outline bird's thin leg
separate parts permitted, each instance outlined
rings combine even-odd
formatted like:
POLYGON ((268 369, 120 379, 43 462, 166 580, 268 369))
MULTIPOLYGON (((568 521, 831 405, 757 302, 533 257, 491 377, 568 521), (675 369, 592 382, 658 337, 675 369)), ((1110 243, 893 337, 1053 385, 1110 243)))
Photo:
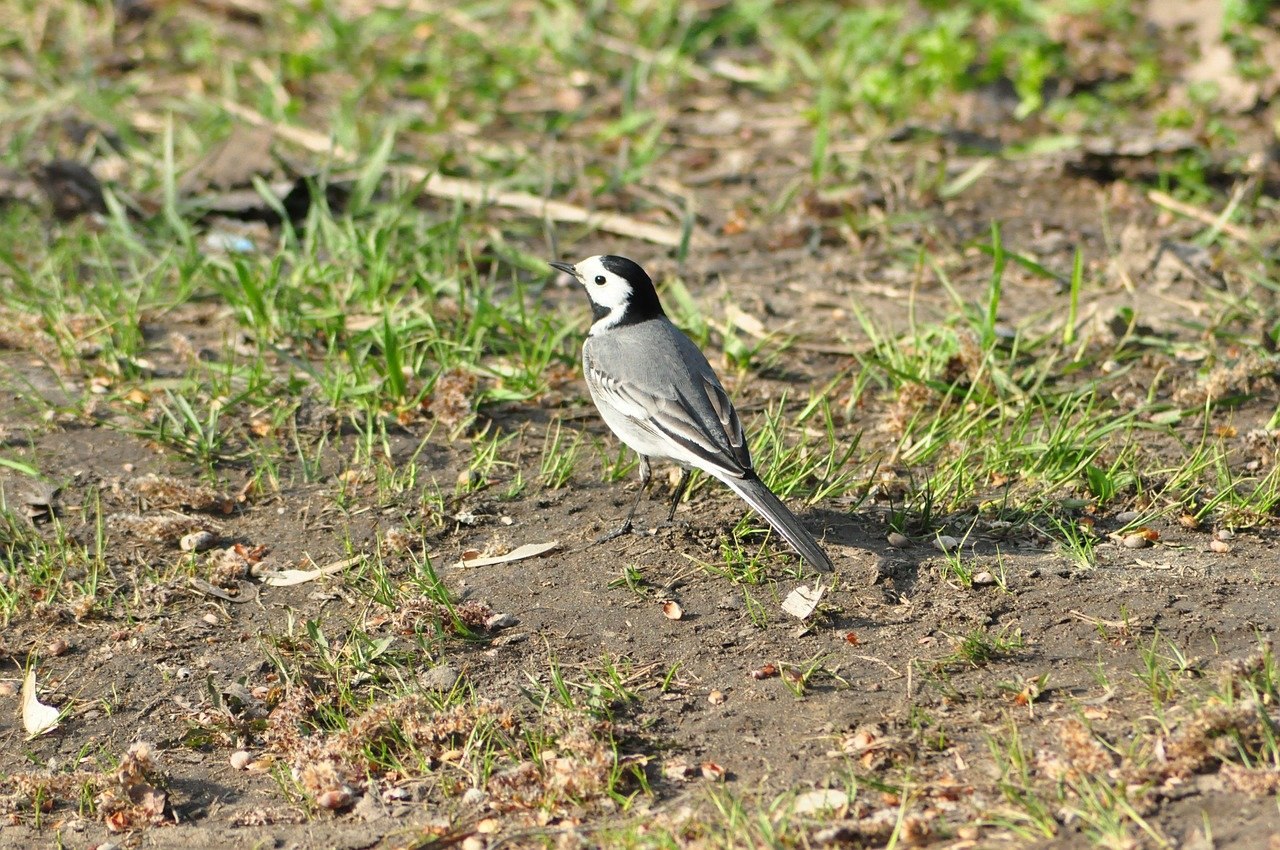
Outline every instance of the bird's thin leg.
POLYGON ((597 543, 605 542, 632 532, 632 519, 651 481, 651 467, 647 457, 640 455, 640 485, 637 496, 623 522, 620 527, 598 538, 597 543))
POLYGON ((667 519, 668 524, 672 522, 677 508, 687 488, 692 474, 692 470, 688 468, 682 468, 680 477, 674 491, 667 519))

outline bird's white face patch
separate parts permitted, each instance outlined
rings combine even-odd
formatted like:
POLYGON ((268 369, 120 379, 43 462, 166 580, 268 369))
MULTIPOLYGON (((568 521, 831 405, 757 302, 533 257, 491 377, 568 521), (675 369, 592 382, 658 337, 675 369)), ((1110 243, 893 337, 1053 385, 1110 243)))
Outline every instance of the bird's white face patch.
POLYGON ((592 303, 599 309, 595 313, 605 313, 594 322, 589 332, 592 335, 608 329, 620 321, 632 294, 632 286, 627 280, 605 268, 599 256, 592 256, 582 261, 574 266, 576 276, 585 288, 592 303))

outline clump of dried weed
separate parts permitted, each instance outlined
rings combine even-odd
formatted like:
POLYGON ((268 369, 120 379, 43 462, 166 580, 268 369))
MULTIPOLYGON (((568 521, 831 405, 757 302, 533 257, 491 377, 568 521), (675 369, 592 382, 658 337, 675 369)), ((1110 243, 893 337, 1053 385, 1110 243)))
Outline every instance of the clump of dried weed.
POLYGON ((209 485, 196 484, 170 477, 151 474, 131 479, 126 485, 126 489, 142 501, 150 509, 168 509, 172 510, 187 509, 206 513, 228 514, 234 509, 234 500, 209 485))
POLYGON ((433 780, 428 784, 447 797, 482 791, 488 807, 497 812, 543 811, 559 805, 584 805, 607 800, 610 787, 619 772, 612 722, 556 706, 549 706, 532 721, 499 703, 482 699, 445 707, 426 697, 412 694, 372 705, 337 729, 322 729, 316 713, 324 698, 304 686, 295 686, 272 711, 263 740, 271 754, 287 763, 297 784, 322 808, 343 810, 362 794, 408 785, 420 787, 423 777, 433 780))
POLYGON ((1280 727, 1275 660, 1269 645, 1249 657, 1225 663, 1218 673, 1218 689, 1189 711, 1174 703, 1165 709, 1166 726, 1149 737, 1150 744, 1137 753, 1121 755, 1078 719, 1067 719, 1058 723, 1058 748, 1037 752, 1036 769, 1042 777, 1069 785, 1091 778, 1101 778, 1132 794, 1131 801, 1143 812, 1155 807, 1163 795, 1198 775, 1217 773, 1230 789, 1253 795, 1268 795, 1280 790, 1280 769, 1275 762, 1275 728, 1280 727))
POLYGON ((445 372, 438 377, 432 392, 422 403, 422 408, 454 434, 471 421, 474 415, 474 399, 477 387, 477 378, 472 372, 456 368, 445 372))
POLYGON ((424 624, 439 623, 447 630, 455 633, 464 628, 475 631, 485 630, 488 624, 497 614, 488 604, 475 600, 466 601, 452 608, 429 596, 419 595, 399 603, 389 617, 392 630, 400 634, 412 634, 422 630, 424 624))
POLYGON ((132 831, 165 822, 167 776, 161 768, 150 744, 139 742, 132 745, 114 770, 79 770, 67 773, 37 772, 19 772, 0 778, 0 811, 17 820, 25 812, 48 813, 60 807, 76 805, 83 808, 86 801, 92 801, 90 809, 113 832, 132 831))
POLYGON ((129 513, 111 514, 107 519, 107 525, 110 530, 120 533, 140 543, 175 545, 186 535, 204 531, 219 537, 222 533, 222 529, 217 523, 206 517, 196 517, 178 513, 139 514, 129 513))

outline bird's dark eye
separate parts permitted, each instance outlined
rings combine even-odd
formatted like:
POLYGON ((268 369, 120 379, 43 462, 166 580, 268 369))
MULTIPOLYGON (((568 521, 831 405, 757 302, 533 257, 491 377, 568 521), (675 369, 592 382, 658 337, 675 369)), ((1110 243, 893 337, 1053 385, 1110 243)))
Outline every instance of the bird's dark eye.
POLYGON ((607 282, 605 276, 601 275, 598 275, 594 277, 594 283, 598 285, 603 285, 607 282))

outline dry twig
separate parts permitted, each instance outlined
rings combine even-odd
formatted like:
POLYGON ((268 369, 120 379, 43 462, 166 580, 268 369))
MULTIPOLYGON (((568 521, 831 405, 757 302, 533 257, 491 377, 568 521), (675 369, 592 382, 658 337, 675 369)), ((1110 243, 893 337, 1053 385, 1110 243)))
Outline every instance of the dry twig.
MULTIPOLYGON (((585 224, 607 232, 671 247, 681 245, 682 229, 642 221, 616 213, 593 211, 577 205, 538 197, 529 193, 491 188, 476 181, 444 176, 421 166, 402 165, 388 167, 392 171, 422 184, 424 193, 437 197, 477 204, 489 203, 559 222, 585 224)), ((326 135, 305 128, 277 123, 258 112, 225 99, 221 103, 222 109, 255 126, 268 127, 280 137, 313 153, 326 155, 349 164, 357 161, 355 154, 337 145, 326 135)), ((695 232, 690 239, 693 244, 700 244, 704 239, 695 232)))

